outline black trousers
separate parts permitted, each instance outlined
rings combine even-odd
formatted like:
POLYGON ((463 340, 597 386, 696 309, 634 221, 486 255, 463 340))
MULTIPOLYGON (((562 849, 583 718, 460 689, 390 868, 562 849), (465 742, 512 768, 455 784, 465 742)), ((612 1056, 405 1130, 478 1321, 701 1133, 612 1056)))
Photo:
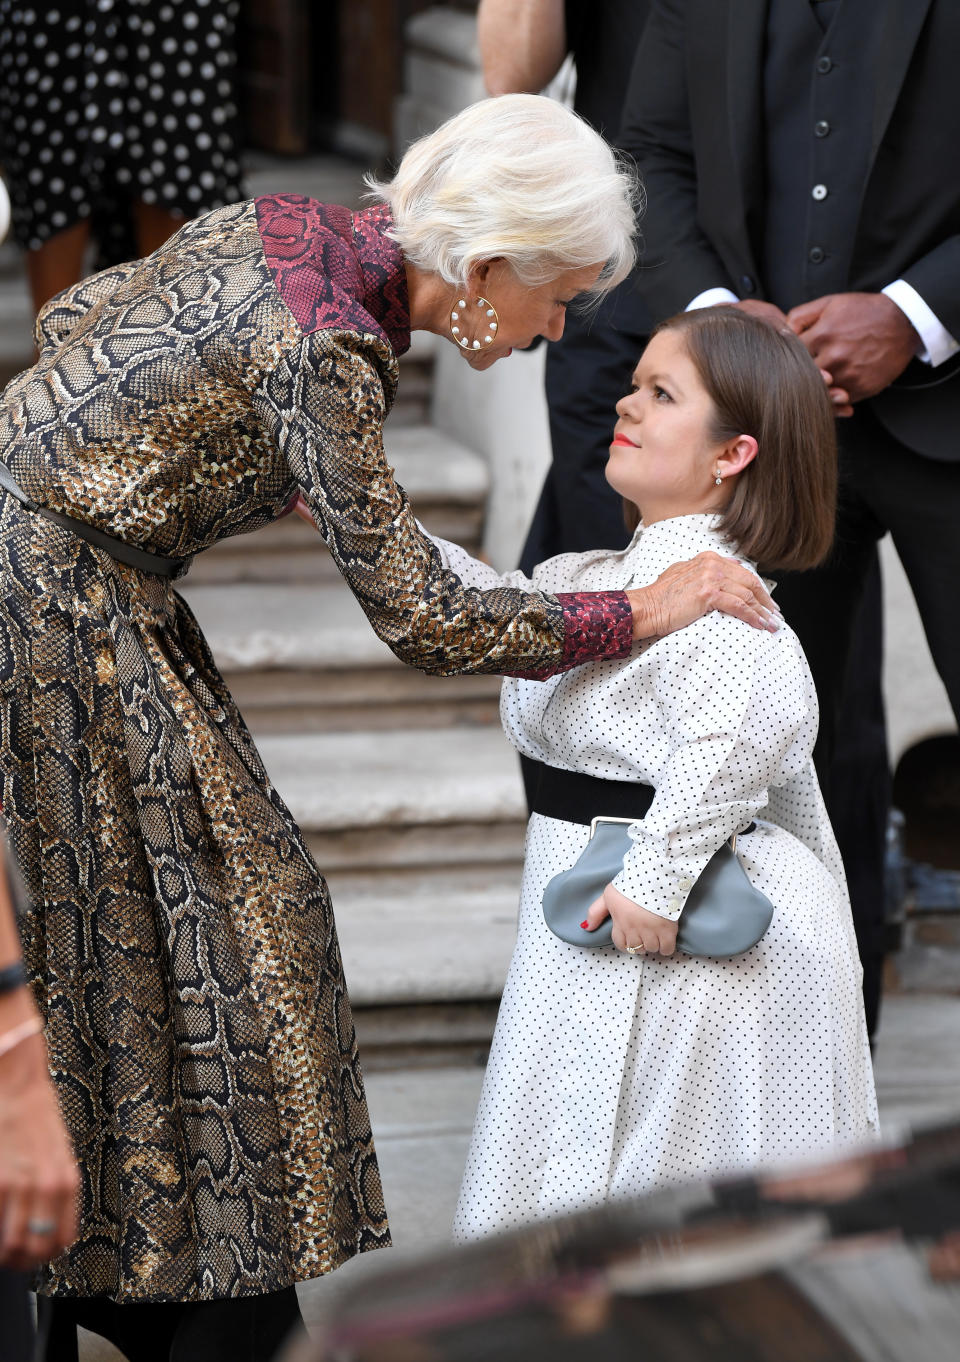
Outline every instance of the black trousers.
POLYGON ((625 547, 628 541, 620 499, 607 484, 604 474, 616 416, 615 403, 629 391, 632 373, 646 342, 646 322, 630 278, 605 298, 593 318, 569 311, 562 340, 548 345, 545 384, 550 423, 552 459, 521 557, 520 568, 528 574, 536 564, 560 553, 625 547))
POLYGON ((292 1331, 303 1326, 295 1289, 291 1288, 265 1295, 186 1304, 116 1303, 104 1298, 40 1298, 38 1305, 41 1330, 46 1336, 41 1362, 78 1362, 77 1325, 108 1340, 131 1362, 272 1362, 292 1331))
POLYGON ((30 1362, 34 1355, 34 1332, 29 1297, 29 1277, 0 1269, 0 1362, 30 1362))
POLYGON ((783 576, 775 597, 806 650, 820 700, 820 730, 815 759, 847 873, 862 963, 868 1026, 872 1036, 878 1016, 884 946, 883 851, 889 796, 889 775, 881 684, 883 647, 877 543, 889 531, 918 604, 930 650, 955 714, 960 722, 960 631, 957 626, 956 583, 960 577, 960 463, 939 462, 916 454, 894 439, 864 406, 851 419, 839 422, 841 483, 836 546, 827 566, 809 573, 783 576))

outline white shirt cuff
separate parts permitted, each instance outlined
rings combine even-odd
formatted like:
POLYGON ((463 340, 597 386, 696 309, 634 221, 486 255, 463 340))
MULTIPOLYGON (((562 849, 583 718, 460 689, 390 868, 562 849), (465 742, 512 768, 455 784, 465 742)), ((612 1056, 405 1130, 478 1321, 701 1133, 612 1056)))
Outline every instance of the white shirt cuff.
POLYGON ((713 287, 700 293, 689 302, 685 310, 692 310, 727 303, 736 303, 740 301, 737 295, 725 287, 713 287))
POLYGON ((919 359, 935 367, 944 362, 960 348, 960 343, 946 329, 918 292, 906 280, 900 278, 880 290, 895 303, 906 316, 920 337, 922 348, 916 353, 919 359))

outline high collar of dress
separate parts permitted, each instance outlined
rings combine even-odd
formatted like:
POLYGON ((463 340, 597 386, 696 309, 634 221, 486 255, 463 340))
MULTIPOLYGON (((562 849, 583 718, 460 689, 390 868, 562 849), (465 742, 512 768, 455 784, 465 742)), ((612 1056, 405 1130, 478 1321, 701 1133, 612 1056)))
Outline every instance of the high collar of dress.
POLYGON ((724 538, 720 528, 722 517, 718 514, 692 514, 661 520, 647 527, 641 523, 622 556, 622 565, 631 580, 635 578, 638 585, 647 584, 673 563, 692 558, 703 551, 711 551, 727 556, 735 556, 746 562, 731 543, 724 538))
POLYGON ((364 308, 382 327, 395 353, 399 356, 410 348, 410 322, 407 280, 403 257, 399 245, 387 234, 393 223, 391 211, 386 204, 377 204, 352 214, 354 240, 363 279, 364 294, 362 302, 364 308))

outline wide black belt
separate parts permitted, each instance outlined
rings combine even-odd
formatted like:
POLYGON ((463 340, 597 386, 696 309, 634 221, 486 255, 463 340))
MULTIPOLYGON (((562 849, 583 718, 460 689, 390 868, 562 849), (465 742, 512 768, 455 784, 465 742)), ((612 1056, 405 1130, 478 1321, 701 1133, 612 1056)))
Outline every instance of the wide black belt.
MULTIPOLYGON (((642 819, 650 809, 656 789, 644 783, 603 779, 550 766, 525 756, 521 756, 525 782, 531 812, 565 821, 588 825, 597 817, 642 819)), ((756 824, 752 822, 738 832, 739 837, 755 831, 756 824)))
POLYGON ((177 558, 160 555, 135 547, 82 521, 39 505, 21 488, 5 465, 0 462, 0 484, 8 491, 28 510, 62 526, 93 545, 104 550, 117 560, 142 572, 173 578, 180 577, 185 574, 192 560, 190 556, 177 558))
POLYGON ((589 825, 595 817, 640 819, 647 813, 655 795, 654 788, 644 783, 603 779, 557 768, 523 757, 531 812, 565 821, 589 825))

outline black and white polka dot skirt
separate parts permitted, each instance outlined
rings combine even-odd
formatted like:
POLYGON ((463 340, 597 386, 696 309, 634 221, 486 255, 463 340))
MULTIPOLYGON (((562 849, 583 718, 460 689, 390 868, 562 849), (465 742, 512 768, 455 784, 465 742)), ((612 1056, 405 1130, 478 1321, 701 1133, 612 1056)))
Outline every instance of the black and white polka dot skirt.
POLYGON ((37 249, 52 236, 83 219, 93 219, 95 233, 103 244, 126 206, 139 199, 188 218, 243 197, 237 144, 236 55, 235 36, 238 0, 56 0, 48 4, 0 0, 0 159, 12 199, 14 235, 24 248, 37 249))

